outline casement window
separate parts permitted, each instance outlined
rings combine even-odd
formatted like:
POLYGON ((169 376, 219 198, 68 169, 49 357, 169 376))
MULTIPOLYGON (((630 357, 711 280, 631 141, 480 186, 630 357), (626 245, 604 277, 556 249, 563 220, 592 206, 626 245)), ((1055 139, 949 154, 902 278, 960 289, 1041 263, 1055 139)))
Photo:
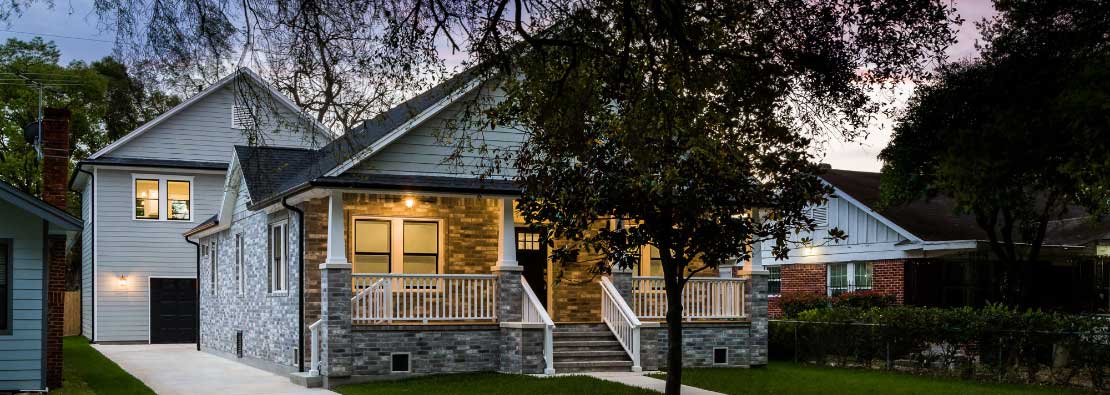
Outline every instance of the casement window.
POLYGON ((873 266, 871 262, 852 262, 846 263, 828 264, 828 295, 835 296, 847 292, 859 291, 872 289, 873 266))
POLYGON ((234 278, 238 294, 243 295, 245 288, 244 258, 243 241, 242 234, 236 234, 234 240, 235 255, 234 278))
POLYGON ((211 295, 218 295, 218 262, 219 258, 218 241, 214 238, 217 236, 213 236, 214 239, 210 242, 210 256, 209 260, 210 264, 210 277, 211 295))
POLYGON ((287 247, 286 249, 288 231, 287 228, 288 221, 282 221, 270 224, 269 233, 270 256, 268 260, 269 293, 282 293, 287 292, 287 247))
POLYGON ((782 282, 781 271, 781 266, 768 266, 766 267, 769 274, 767 283, 768 285, 768 295, 776 296, 781 294, 781 286, 782 282))
POLYGON ((442 221, 426 219, 381 218, 355 218, 353 222, 352 273, 395 273, 418 274, 435 274, 439 272, 443 242, 443 230, 442 221))
POLYGON ((140 220, 192 221, 192 176, 184 176, 134 174, 132 186, 133 191, 133 219, 140 220))
POLYGON ((13 247, 11 239, 0 239, 0 335, 7 335, 12 333, 12 317, 14 312, 12 299, 14 293, 12 288, 13 274, 13 247))

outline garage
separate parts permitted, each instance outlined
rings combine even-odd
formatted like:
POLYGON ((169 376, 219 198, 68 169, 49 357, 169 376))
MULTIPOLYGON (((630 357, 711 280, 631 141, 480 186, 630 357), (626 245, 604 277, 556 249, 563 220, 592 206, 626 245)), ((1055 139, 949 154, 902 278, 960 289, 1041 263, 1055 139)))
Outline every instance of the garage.
POLYGON ((197 305, 197 297, 196 280, 192 278, 150 278, 150 343, 196 343, 197 305))

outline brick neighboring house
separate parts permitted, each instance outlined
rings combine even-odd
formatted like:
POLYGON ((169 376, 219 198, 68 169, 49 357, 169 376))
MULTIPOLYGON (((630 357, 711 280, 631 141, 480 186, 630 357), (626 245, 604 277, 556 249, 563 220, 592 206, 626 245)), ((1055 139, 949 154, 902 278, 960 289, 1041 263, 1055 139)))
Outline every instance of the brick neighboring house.
MULTIPOLYGON (((464 73, 370 120, 319 149, 235 146, 217 214, 184 234, 199 246, 200 349, 274 371, 292 373, 295 381, 315 385, 318 376, 325 386, 360 380, 425 374, 491 371, 522 373, 657 369, 666 365, 664 300, 656 250, 645 246, 638 267, 603 277, 587 273, 589 264, 553 267, 536 234, 529 232, 514 207, 521 190, 512 181, 512 169, 481 177, 484 157, 470 152, 458 164, 448 160, 454 147, 436 136, 452 124, 468 98, 495 99, 496 90, 464 73)), ((684 363, 688 366, 761 366, 767 362, 766 272, 750 268, 737 274, 730 266, 688 284, 685 335, 684 363)), ((481 132, 488 148, 510 152, 526 138, 518 129, 500 128, 481 132)), ((597 226, 614 226, 601 220, 597 226)))
MULTIPOLYGON (((833 169, 821 178, 835 190, 825 205, 809 208, 819 227, 811 236, 818 246, 793 250, 789 259, 776 261, 764 247, 761 262, 769 270, 770 313, 773 318, 782 315, 776 301, 780 293, 809 292, 830 295, 859 290, 872 290, 896 296, 898 304, 929 306, 980 306, 991 300, 998 300, 996 276, 1002 269, 990 254, 984 233, 971 216, 954 214, 954 202, 944 196, 879 210, 879 173, 838 170, 833 169), (822 241, 830 228, 838 228, 848 233, 848 240, 837 243, 822 241)), ((1105 311, 1110 305, 1110 271, 1104 260, 1110 240, 1110 223, 1092 221, 1080 211, 1075 210, 1049 224, 1044 246, 1043 261, 1033 266, 1038 306, 1076 311, 1105 311)))

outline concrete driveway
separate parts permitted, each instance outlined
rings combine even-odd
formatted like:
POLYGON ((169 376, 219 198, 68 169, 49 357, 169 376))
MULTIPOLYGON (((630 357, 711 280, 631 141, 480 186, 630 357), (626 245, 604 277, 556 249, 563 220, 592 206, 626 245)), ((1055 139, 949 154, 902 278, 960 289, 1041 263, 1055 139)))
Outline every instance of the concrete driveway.
POLYGON ((210 395, 326 395, 337 393, 321 389, 310 389, 292 384, 287 377, 272 373, 207 353, 196 351, 194 344, 175 344, 171 345, 94 345, 93 347, 161 395, 193 394, 210 395))

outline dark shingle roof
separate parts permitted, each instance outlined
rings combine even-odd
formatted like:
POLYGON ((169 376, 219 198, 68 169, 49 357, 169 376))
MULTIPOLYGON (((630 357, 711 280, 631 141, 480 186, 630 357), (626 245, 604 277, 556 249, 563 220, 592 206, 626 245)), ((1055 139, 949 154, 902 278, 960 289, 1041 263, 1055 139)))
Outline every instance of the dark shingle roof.
POLYGON ((6 201, 11 204, 27 212, 35 215, 51 223, 59 226, 67 230, 80 230, 83 226, 83 221, 58 208, 19 189, 3 181, 0 181, 0 200, 6 201))
MULTIPOLYGON (((978 225, 973 216, 965 214, 956 214, 956 203, 952 198, 945 196, 938 196, 893 207, 880 208, 880 173, 832 169, 820 177, 856 200, 880 214, 912 234, 926 241, 987 240, 987 235, 978 225)), ((1110 222, 1093 222, 1079 210, 1070 210, 1066 218, 1050 222, 1046 234, 1045 245, 1078 245, 1101 239, 1110 234, 1110 222)))
POLYGON ((315 160, 316 150, 297 148, 234 146, 235 150, 252 202, 258 202, 284 190, 283 187, 297 180, 298 175, 304 170, 304 166, 315 160))

